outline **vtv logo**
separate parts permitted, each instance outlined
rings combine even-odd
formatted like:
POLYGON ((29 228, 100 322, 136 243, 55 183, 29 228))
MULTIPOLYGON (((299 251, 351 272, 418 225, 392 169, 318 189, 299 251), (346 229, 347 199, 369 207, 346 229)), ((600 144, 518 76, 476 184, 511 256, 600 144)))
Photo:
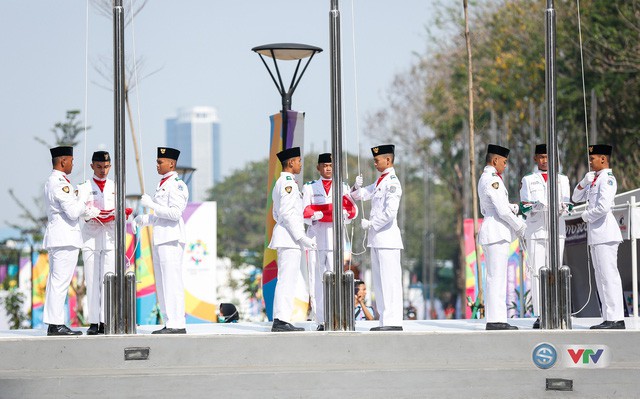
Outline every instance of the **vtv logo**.
POLYGON ((601 356, 604 351, 603 349, 599 349, 595 352, 591 349, 580 349, 576 350, 572 349, 568 349, 568 353, 570 356, 574 364, 576 364, 581 361, 583 364, 587 364, 591 361, 593 364, 597 364, 601 356))
POLYGON ((568 367, 591 368, 603 368, 609 366, 610 356, 610 352, 607 346, 603 345, 591 345, 587 346, 579 345, 570 345, 566 346, 567 359, 566 355, 564 364, 568 367))

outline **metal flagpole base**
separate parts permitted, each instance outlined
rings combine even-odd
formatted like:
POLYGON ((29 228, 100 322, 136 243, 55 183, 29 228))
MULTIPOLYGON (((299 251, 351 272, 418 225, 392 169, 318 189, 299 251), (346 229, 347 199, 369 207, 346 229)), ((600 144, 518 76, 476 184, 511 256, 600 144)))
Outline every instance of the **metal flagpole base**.
POLYGON ((572 329, 571 308, 571 272, 568 266, 565 265, 559 268, 559 307, 560 329, 572 329))
POLYGON ((552 322, 553 318, 552 309, 550 309, 551 303, 550 271, 548 267, 545 266, 539 269, 539 284, 540 290, 539 297, 541 301, 540 328, 543 329, 549 329, 553 328, 552 322))
POLYGON ((324 304, 324 325, 325 331, 336 331, 335 313, 335 309, 334 308, 336 292, 335 287, 335 273, 331 271, 326 271, 323 275, 324 304))
POLYGON ((110 272, 105 274, 104 279, 104 301, 105 323, 105 335, 116 335, 116 303, 115 305, 116 297, 116 275, 110 272))
POLYGON ((345 331, 355 331, 354 304, 355 301, 354 294, 355 289, 354 284, 354 273, 350 270, 344 272, 343 277, 343 292, 345 296, 343 303, 344 303, 344 310, 343 314, 345 318, 343 325, 345 331))
POLYGON ((136 334, 137 330, 136 321, 136 277, 135 272, 130 272, 126 273, 125 278, 125 297, 126 301, 125 306, 126 306, 125 325, 125 334, 136 334))

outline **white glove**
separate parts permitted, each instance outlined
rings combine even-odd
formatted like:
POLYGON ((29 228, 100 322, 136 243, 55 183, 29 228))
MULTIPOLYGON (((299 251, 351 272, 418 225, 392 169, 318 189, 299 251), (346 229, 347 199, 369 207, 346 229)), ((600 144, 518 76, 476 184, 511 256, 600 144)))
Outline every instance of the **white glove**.
POLYGON ((142 206, 147 208, 154 209, 155 209, 156 204, 157 205, 153 200, 148 194, 143 194, 145 195, 142 195, 140 202, 142 206))
POLYGON ((569 214, 569 207, 567 203, 561 202, 563 203, 560 203, 559 211, 559 215, 565 215, 569 214))
POLYGON ((304 249, 310 249, 315 250, 317 249, 317 245, 315 239, 310 238, 306 236, 303 236, 302 238, 298 240, 298 244, 304 249))
POLYGON ((532 210, 536 212, 542 212, 547 210, 547 207, 545 203, 541 202, 537 202, 532 205, 532 210))
POLYGON ((144 215, 138 215, 133 219, 133 223, 134 231, 138 229, 140 227, 144 226, 144 215))
POLYGON ((362 175, 357 175, 355 179, 355 183, 353 187, 354 189, 358 189, 363 186, 363 179, 362 175))
POLYGON ((582 215, 581 213, 581 218, 584 222, 588 222, 588 215, 587 211, 583 211, 582 215))
POLYGON ((347 221, 349 216, 349 215, 348 211, 343 209, 342 211, 343 221, 347 221))
POLYGON ((95 218, 100 215, 100 210, 97 208, 93 206, 86 206, 85 209, 84 213, 84 217, 87 219, 90 219, 95 218))
POLYGON ((591 171, 585 174, 584 178, 580 181, 579 185, 584 188, 585 188, 591 185, 595 178, 595 172, 591 171))
POLYGON ((314 221, 321 220, 324 215, 322 211, 315 211, 313 215, 311 216, 311 220, 314 221))
POLYGON ((513 214, 516 215, 518 214, 519 210, 519 205, 517 204, 509 204, 510 209, 513 214))
POLYGON ((361 221, 361 226, 363 230, 367 230, 371 227, 372 223, 367 219, 366 218, 362 218, 361 221))
POLYGON ((526 224, 523 223, 519 229, 516 232, 517 237, 521 239, 524 239, 526 230, 526 224))

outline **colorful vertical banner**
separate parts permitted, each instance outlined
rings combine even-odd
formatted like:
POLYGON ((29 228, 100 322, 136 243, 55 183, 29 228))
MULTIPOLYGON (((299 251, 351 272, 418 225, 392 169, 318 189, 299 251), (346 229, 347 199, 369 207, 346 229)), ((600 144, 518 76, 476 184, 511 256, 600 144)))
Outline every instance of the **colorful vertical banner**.
POLYGON ((161 323, 159 312, 157 308, 157 302, 152 255, 152 227, 142 227, 138 232, 136 237, 137 241, 135 247, 135 260, 137 287, 136 302, 136 320, 138 325, 151 325, 161 323))
POLYGON ((44 252, 33 256, 37 257, 32 268, 32 328, 39 328, 43 326, 43 320, 44 303, 47 279, 49 271, 48 253, 44 252))
MULTIPOLYGON (((283 144, 282 129, 282 112, 270 116, 271 127, 270 136, 269 164, 267 188, 267 198, 263 266, 263 296, 265 303, 265 310, 269 320, 273 320, 273 303, 278 270, 277 261, 277 252, 268 248, 275 222, 272 215, 273 204, 272 197, 272 191, 276 181, 279 177, 282 169, 276 154, 284 149, 295 147, 303 147, 304 131, 304 112, 287 111, 287 142, 283 144)), ((299 283, 296 289, 296 296, 292 321, 306 320, 308 309, 308 292, 305 287, 304 279, 300 271, 299 283)))
MULTIPOLYGON (((473 300, 477 298, 478 292, 478 288, 476 284, 476 269, 479 265, 482 275, 483 287, 486 291, 486 269, 484 254, 482 250, 482 246, 478 244, 478 254, 479 262, 477 262, 474 243, 473 219, 464 219, 464 226, 465 258, 466 262, 465 273, 466 286, 465 295, 473 300)), ((510 249, 507 270, 507 305, 509 317, 519 316, 520 302, 519 293, 521 289, 520 270, 522 252, 518 240, 516 240, 510 244, 510 249)), ((465 319, 478 318, 478 316, 473 314, 471 308, 467 306, 465 312, 465 319)), ((529 289, 530 284, 526 275, 523 284, 525 292, 529 289)), ((482 219, 478 219, 478 230, 482 223, 482 219)), ((527 298, 525 295, 525 305, 527 298)))
POLYGON ((183 262, 183 276, 185 296, 186 323, 196 323, 217 322, 217 282, 216 275, 217 243, 216 239, 217 231, 216 219, 217 215, 216 202, 204 202, 200 203, 189 203, 183 215, 187 237, 183 262))

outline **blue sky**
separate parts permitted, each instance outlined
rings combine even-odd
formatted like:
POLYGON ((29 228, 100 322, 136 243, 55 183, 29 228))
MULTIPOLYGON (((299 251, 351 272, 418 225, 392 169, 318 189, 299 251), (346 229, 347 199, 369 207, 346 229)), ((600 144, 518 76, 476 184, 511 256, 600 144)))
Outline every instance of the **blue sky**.
MULTIPOLYGON (((330 150, 330 117, 329 0, 246 0, 224 1, 207 0, 161 1, 151 0, 125 32, 127 58, 144 59, 139 76, 158 71, 138 83, 138 91, 131 94, 135 118, 140 117, 145 184, 148 191, 156 185, 155 148, 165 142, 165 119, 175 116, 178 108, 204 105, 216 107, 221 123, 222 151, 222 172, 224 177, 251 161, 266 158, 269 139, 269 116, 281 109, 280 97, 261 61, 250 49, 257 45, 281 42, 295 42, 315 45, 326 50, 314 58, 293 97, 293 110, 306 112, 305 145, 307 151, 330 150)), ((95 70, 104 60, 110 66, 112 53, 112 22, 91 6, 86 24, 86 1, 58 0, 6 0, 0 15, 0 47, 3 51, 0 73, 2 91, 0 95, 0 130, 3 144, 0 231, 6 226, 5 221, 18 222, 19 209, 8 196, 7 189, 12 187, 28 206, 33 206, 32 198, 40 196, 51 167, 48 149, 34 140, 34 135, 52 143, 51 129, 56 122, 63 121, 67 110, 80 109, 91 127, 86 138, 86 157, 99 148, 113 151, 113 98, 111 92, 101 87, 112 85, 95 70)), ((340 4, 342 27, 344 133, 347 148, 356 153, 356 118, 360 120, 360 129, 364 129, 364 117, 385 105, 385 93, 395 75, 407 69, 427 47, 426 28, 433 20, 435 1, 415 0, 386 1, 378 0, 352 0, 342 0, 340 4), (352 31, 355 25, 355 70, 352 31), (359 114, 354 111, 357 97, 359 114)), ((130 134, 127 130, 127 193, 140 192, 134 161, 130 134)), ((92 174, 85 161, 84 141, 75 151, 76 160, 71 182, 78 183, 92 174)), ((367 151, 370 144, 361 130, 361 147, 367 151)), ((122 0, 127 8, 131 0, 122 0)))

